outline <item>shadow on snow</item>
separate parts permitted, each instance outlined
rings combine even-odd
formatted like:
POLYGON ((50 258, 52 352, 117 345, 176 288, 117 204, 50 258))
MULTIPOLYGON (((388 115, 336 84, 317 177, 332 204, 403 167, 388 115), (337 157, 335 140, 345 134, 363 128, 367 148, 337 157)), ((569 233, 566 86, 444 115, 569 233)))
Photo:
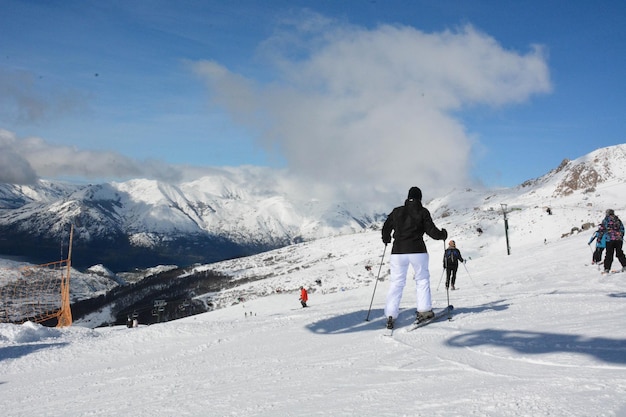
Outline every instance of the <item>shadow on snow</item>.
MULTIPOLYGON (((561 352, 587 354, 607 363, 626 364, 626 340, 600 337, 593 338, 577 335, 539 332, 492 329, 486 329, 467 333, 452 337, 446 342, 447 346, 460 348, 488 345, 504 347, 522 354, 528 355, 561 352)), ((307 325, 308 329, 314 333, 324 335, 347 334, 357 332, 383 330, 386 323, 383 309, 379 308, 371 311, 367 322, 367 310, 362 310, 318 321, 307 325)), ((509 305, 500 300, 495 302, 473 307, 454 308, 452 316, 466 314, 476 314, 488 311, 502 311, 508 309, 509 305)), ((400 312, 396 322, 398 328, 409 326, 415 320, 415 309, 405 309, 400 312)))
POLYGON ((26 344, 22 345, 1 347, 0 350, 0 361, 11 359, 15 359, 21 357, 26 356, 39 350, 53 348, 58 348, 68 344, 64 342, 62 343, 56 343, 34 344, 26 344))
MULTIPOLYGON (((366 321, 368 315, 366 310, 362 310, 318 321, 306 326, 311 331, 318 334, 342 334, 383 329, 386 324, 386 319, 384 316, 384 309, 372 309, 369 315, 369 320, 366 321)), ((481 313, 487 311, 502 311, 508 308, 509 304, 503 304, 503 300, 473 307, 454 309, 452 315, 459 314, 470 314, 481 313)), ((416 315, 415 308, 401 310, 396 321, 396 327, 399 328, 408 326, 415 321, 416 315)))
POLYGON ((608 363, 626 364, 626 340, 600 337, 590 338, 578 335, 525 331, 486 329, 451 337, 446 343, 450 347, 472 347, 484 345, 489 345, 503 347, 526 355, 562 352, 586 354, 608 363))
POLYGON ((621 292, 623 293, 613 293, 608 295, 609 297, 618 298, 626 298, 626 292, 621 292))

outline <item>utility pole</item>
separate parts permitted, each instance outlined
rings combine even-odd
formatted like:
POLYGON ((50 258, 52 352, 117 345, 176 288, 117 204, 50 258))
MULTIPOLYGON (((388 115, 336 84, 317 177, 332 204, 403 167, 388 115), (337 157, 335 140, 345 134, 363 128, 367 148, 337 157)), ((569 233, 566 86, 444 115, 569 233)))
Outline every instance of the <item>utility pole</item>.
POLYGON ((501 203, 502 210, 504 218, 505 231, 507 250, 507 255, 510 255, 510 248, 508 232, 508 228, 507 209, 507 204, 503 204, 501 203))

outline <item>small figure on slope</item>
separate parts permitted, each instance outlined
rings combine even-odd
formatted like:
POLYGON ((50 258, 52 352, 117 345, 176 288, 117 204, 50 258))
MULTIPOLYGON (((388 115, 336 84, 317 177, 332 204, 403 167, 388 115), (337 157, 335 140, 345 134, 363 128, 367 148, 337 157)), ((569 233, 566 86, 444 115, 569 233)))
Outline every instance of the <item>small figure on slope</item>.
POLYGON ((417 187, 412 187, 403 206, 396 207, 389 215, 382 228, 382 239, 385 246, 392 241, 392 230, 394 240, 390 257, 390 267, 391 271, 390 284, 387 295, 385 309, 385 315, 387 319, 387 328, 393 329, 394 323, 398 316, 400 303, 405 285, 409 265, 411 265, 415 273, 417 300, 416 304, 418 319, 424 319, 433 317, 430 285, 429 257, 423 238, 424 233, 436 240, 445 240, 448 232, 444 229, 439 230, 435 225, 428 210, 422 204, 422 191, 417 187))
POLYGON ((610 272, 614 256, 615 254, 622 266, 622 271, 626 270, 626 257, 622 250, 624 234, 624 225, 617 215, 616 216, 613 209, 608 209, 606 212, 606 216, 600 225, 598 231, 599 232, 607 235, 606 248, 606 252, 604 262, 604 273, 608 273, 610 272))
POLYGON ((456 248, 455 241, 450 239, 448 248, 444 251, 443 266, 446 271, 446 290, 451 286, 451 290, 455 290, 455 286, 456 278, 459 262, 465 262, 461 254, 460 250, 456 248))
POLYGON ((596 242, 596 247, 593 253, 592 258, 592 264, 600 264, 601 262, 603 252, 606 247, 607 237, 608 239, 608 234, 600 232, 598 229, 594 234, 590 240, 589 239, 588 245, 592 245, 591 244, 595 238, 596 242))
POLYGON ((300 288, 300 297, 299 299, 301 303, 303 308, 307 307, 308 295, 307 291, 302 285, 300 288))

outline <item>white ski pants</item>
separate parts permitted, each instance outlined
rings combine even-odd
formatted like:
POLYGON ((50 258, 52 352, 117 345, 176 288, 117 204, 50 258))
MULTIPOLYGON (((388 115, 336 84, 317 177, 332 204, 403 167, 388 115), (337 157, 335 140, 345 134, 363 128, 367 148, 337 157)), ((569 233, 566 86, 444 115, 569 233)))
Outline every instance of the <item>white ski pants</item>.
POLYGON ((415 273, 416 290, 417 298, 417 311, 421 312, 430 311, 432 308, 431 291, 430 290, 429 257, 428 253, 413 253, 411 254, 394 254, 390 255, 390 269, 391 271, 390 284, 387 295, 385 309, 385 317, 393 316, 394 321, 398 316, 400 303, 405 285, 409 265, 411 265, 415 273))

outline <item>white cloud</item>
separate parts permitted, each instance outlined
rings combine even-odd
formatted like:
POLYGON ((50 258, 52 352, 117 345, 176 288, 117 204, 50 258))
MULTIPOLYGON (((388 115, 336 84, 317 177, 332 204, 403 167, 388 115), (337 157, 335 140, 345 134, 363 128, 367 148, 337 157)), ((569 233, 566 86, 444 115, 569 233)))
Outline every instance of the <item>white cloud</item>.
POLYGON ((262 45, 261 52, 274 66, 273 82, 257 83, 212 61, 194 63, 194 70, 206 80, 214 103, 227 109, 236 121, 258 129, 260 141, 266 149, 279 151, 288 162, 290 171, 297 175, 352 189, 401 189, 403 193, 412 185, 433 189, 466 183, 469 170, 472 139, 455 113, 476 105, 499 106, 524 102, 534 95, 550 92, 551 86, 546 58, 541 48, 533 45, 525 55, 505 49, 493 38, 469 26, 453 31, 428 34, 410 27, 385 25, 371 30, 353 27, 338 27, 318 18, 313 25, 302 24, 279 33, 262 45))
POLYGON ((73 147, 55 145, 36 137, 19 138, 13 133, 0 128, 0 183, 9 183, 28 184, 33 182, 39 177, 68 177, 98 179, 125 179, 139 177, 155 178, 166 181, 176 181, 180 179, 182 174, 179 169, 157 161, 138 161, 124 156, 116 152, 80 150, 73 147))
MULTIPOLYGON (((278 171, 272 181, 290 194, 326 198, 377 199, 386 193, 404 195, 411 185, 422 187, 425 198, 437 194, 440 189, 467 183, 471 154, 476 154, 475 132, 468 132, 457 115, 470 106, 501 106, 525 102, 534 95, 550 92, 551 86, 546 56, 540 47, 532 46, 524 53, 506 49, 491 37, 469 26, 453 31, 425 33, 410 27, 385 25, 372 29, 339 25, 323 16, 309 14, 306 19, 292 20, 259 46, 259 58, 269 66, 249 69, 258 79, 231 70, 216 61, 194 62, 193 69, 207 82, 212 103, 226 110, 234 122, 257 134, 258 144, 288 163, 288 171, 278 171)), ((176 167, 156 161, 138 161, 114 152, 103 152, 56 145, 39 138, 18 138, 11 132, 0 130, 0 182, 29 183, 40 177, 82 177, 96 180, 147 177, 174 182, 205 170, 198 167, 176 167)), ((38 90, 36 79, 28 75, 5 71, 0 77, 0 104, 6 104, 0 114, 3 118, 35 123, 76 108, 81 99, 78 93, 38 90)))

